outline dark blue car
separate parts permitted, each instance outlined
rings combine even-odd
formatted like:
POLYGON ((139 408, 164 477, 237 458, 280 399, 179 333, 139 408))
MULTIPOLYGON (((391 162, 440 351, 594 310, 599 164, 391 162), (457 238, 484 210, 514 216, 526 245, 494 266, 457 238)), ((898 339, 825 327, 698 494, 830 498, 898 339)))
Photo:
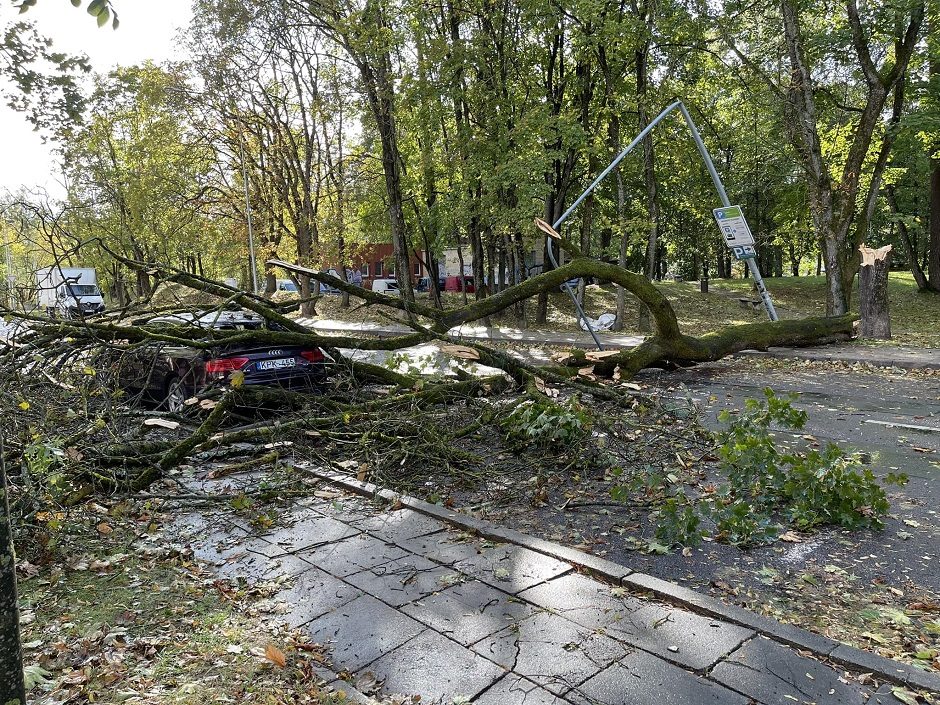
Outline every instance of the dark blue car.
MULTIPOLYGON (((186 400, 209 388, 233 383, 235 375, 239 376, 241 386, 264 385, 296 390, 322 392, 328 379, 327 364, 328 358, 320 347, 291 346, 223 345, 206 351, 168 343, 152 343, 125 353, 118 362, 120 384, 128 394, 145 396, 171 411, 184 410, 186 400)), ((275 329, 262 319, 244 311, 214 312, 200 316, 177 315, 151 319, 147 324, 177 324, 219 330, 244 330, 275 329)))

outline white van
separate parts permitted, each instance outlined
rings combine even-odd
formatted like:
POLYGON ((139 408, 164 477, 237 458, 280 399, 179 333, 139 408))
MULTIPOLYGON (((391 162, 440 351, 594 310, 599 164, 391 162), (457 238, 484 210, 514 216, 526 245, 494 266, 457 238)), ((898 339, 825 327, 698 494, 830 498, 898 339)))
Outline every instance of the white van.
POLYGON ((397 279, 385 278, 382 279, 377 279, 373 280, 371 288, 373 292, 382 293, 397 294, 399 290, 397 279))
POLYGON ((92 268, 68 267, 48 267, 35 272, 39 308, 51 316, 58 315, 75 318, 101 313, 105 310, 105 304, 97 283, 96 270, 92 268))

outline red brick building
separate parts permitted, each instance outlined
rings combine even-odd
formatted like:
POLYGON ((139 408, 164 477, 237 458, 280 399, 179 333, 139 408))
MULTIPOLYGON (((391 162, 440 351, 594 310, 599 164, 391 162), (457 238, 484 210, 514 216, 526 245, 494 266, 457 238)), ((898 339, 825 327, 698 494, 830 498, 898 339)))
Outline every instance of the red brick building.
MULTIPOLYGON (((376 279, 389 278, 397 278, 392 244, 362 244, 350 246, 348 261, 350 270, 358 270, 362 277, 362 285, 367 288, 371 288, 372 281, 376 279)), ((423 250, 413 250, 410 254, 410 274, 413 282, 426 275, 425 254, 423 250)))

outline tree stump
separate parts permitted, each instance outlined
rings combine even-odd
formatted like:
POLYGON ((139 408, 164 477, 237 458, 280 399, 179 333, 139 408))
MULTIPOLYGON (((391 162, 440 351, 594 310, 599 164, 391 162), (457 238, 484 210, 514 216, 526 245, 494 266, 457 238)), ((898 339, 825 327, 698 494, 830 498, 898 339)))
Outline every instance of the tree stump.
POLYGON ((861 338, 891 339, 888 294, 887 286, 889 263, 888 255, 892 248, 891 244, 875 250, 863 245, 859 249, 862 258, 859 276, 860 324, 859 334, 861 338))

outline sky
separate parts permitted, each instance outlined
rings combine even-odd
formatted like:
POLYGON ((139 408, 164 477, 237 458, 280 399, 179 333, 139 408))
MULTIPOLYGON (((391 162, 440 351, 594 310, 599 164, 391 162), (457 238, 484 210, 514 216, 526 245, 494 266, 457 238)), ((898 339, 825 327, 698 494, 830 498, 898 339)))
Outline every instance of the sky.
MULTIPOLYGON (((175 37, 178 29, 187 25, 191 15, 190 0, 111 0, 119 15, 120 27, 113 31, 109 24, 99 29, 94 18, 82 8, 74 8, 68 0, 40 0, 26 15, 18 16, 8 0, 0 0, 0 27, 5 27, 11 20, 20 18, 33 20, 41 34, 53 39, 55 50, 88 55, 94 71, 105 72, 117 65, 132 65, 149 59, 158 63, 165 60, 182 58, 175 37)), ((53 196, 64 193, 50 143, 45 145, 23 116, 0 102, 0 133, 4 147, 3 156, 0 160, 0 190, 15 191, 21 186, 46 188, 53 196)))

